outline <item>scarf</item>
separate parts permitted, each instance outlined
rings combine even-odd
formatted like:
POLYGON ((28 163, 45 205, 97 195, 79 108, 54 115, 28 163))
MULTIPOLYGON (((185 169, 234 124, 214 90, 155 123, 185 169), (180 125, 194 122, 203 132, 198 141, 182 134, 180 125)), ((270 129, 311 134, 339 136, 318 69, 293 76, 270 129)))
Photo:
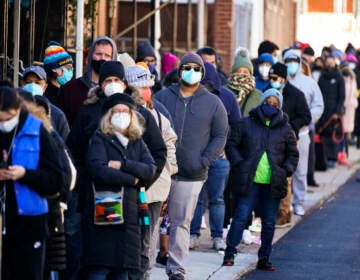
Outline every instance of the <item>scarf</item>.
POLYGON ((232 89, 237 91, 236 96, 237 94, 237 99, 239 104, 254 90, 255 86, 255 84, 253 76, 248 75, 239 73, 232 73, 229 79, 228 87, 232 89))

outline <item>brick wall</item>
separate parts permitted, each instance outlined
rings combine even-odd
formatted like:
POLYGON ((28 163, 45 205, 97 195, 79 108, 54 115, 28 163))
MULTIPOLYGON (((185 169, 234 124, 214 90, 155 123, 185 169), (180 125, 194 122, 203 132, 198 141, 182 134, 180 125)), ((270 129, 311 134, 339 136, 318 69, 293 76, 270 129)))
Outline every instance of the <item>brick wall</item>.
MULTIPOLYGON (((233 61, 234 45, 234 32, 233 28, 234 16, 234 0, 216 0, 214 4, 213 18, 212 27, 213 32, 212 37, 214 47, 221 56, 223 60, 223 69, 226 73, 230 73, 231 66, 233 61)), ((209 21, 211 20, 209 17, 209 21)))

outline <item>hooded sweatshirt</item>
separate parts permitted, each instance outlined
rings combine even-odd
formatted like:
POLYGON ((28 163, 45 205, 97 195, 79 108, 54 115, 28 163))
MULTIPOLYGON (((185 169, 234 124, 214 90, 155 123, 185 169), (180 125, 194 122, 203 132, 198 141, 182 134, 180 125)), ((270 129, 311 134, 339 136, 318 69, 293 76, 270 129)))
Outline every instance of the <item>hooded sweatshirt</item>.
POLYGON ((96 39, 92 44, 89 53, 86 67, 86 71, 83 76, 76 79, 70 81, 60 88, 60 94, 58 100, 58 107, 63 110, 68 120, 69 125, 71 126, 76 116, 83 104, 86 99, 87 99, 89 90, 98 85, 92 81, 91 77, 92 69, 92 57, 96 44, 100 41, 104 40, 109 42, 112 46, 112 60, 117 60, 117 49, 114 41, 110 38, 106 36, 101 36, 96 39))
MULTIPOLYGON (((310 109, 312 121, 311 122, 313 128, 315 124, 319 119, 323 113, 324 109, 324 103, 322 94, 320 89, 318 85, 313 78, 305 75, 301 72, 301 66, 299 66, 298 72, 293 76, 288 75, 288 81, 304 93, 309 109, 310 109)), ((292 50, 288 50, 283 57, 285 62, 287 58, 296 56, 299 60, 299 64, 301 65, 301 57, 296 51, 292 50)), ((298 134, 308 133, 308 128, 302 128, 298 134)))
POLYGON ((176 144, 176 154, 179 170, 179 172, 173 176, 174 179, 184 181, 202 181, 206 180, 208 168, 223 151, 227 137, 228 129, 227 113, 222 103, 217 96, 209 93, 204 86, 200 85, 191 98, 184 98, 180 92, 180 85, 176 84, 157 93, 154 97, 158 100, 167 108, 173 119, 175 131, 178 137, 176 144))
POLYGON ((219 77, 218 73, 213 65, 209 63, 204 63, 205 69, 205 75, 201 83, 206 84, 207 83, 211 85, 214 90, 214 94, 218 96, 224 105, 227 112, 229 125, 232 126, 239 122, 241 118, 241 114, 237 102, 235 95, 229 90, 223 86, 222 86, 220 77, 219 77))

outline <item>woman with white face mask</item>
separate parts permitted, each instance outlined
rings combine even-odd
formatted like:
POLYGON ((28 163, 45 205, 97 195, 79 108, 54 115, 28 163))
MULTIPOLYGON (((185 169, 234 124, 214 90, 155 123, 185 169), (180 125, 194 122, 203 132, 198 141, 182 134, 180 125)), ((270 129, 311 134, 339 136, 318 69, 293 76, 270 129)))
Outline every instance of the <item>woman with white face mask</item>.
POLYGON ((38 280, 43 279, 45 248, 47 233, 48 205, 46 197, 56 197, 62 189, 63 183, 59 152, 51 137, 41 121, 27 112, 16 90, 9 87, 0 87, 0 184, 0 207, 2 214, 2 272, 1 279, 25 279, 38 280))
POLYGON ((139 123, 134 101, 130 96, 123 94, 114 94, 105 101, 101 109, 102 117, 100 123, 100 129, 96 131, 91 139, 88 152, 87 165, 96 191, 106 191, 117 192, 123 187, 124 192, 122 206, 123 224, 102 226, 94 224, 94 204, 92 190, 88 190, 85 203, 86 229, 84 233, 84 245, 87 249, 84 256, 84 261, 89 273, 89 279, 105 279, 111 274, 114 279, 129 279, 129 270, 140 269, 140 243, 141 239, 138 221, 138 191, 145 181, 151 180, 155 173, 156 168, 155 163, 148 149, 142 139, 143 128, 139 123))

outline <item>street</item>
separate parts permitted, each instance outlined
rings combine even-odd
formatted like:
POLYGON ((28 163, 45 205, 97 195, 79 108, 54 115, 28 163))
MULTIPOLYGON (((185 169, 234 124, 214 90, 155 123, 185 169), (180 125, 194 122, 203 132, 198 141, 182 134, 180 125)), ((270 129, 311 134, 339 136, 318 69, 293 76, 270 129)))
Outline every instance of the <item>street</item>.
POLYGON ((360 225, 359 221, 360 209, 360 183, 355 181, 356 175, 346 182, 333 197, 328 200, 323 206, 307 216, 285 236, 274 245, 272 254, 270 259, 276 268, 276 272, 271 272, 255 270, 240 278, 248 280, 255 279, 274 279, 278 280, 291 279, 317 279, 321 280, 332 279, 360 279, 360 225))

